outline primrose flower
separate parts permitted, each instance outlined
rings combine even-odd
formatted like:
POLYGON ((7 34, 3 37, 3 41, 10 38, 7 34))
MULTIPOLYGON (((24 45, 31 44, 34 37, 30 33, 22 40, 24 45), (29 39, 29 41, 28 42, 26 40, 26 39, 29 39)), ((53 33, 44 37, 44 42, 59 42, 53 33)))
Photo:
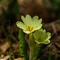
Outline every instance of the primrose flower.
POLYGON ((50 43, 50 40, 49 40, 51 37, 51 33, 47 32, 44 30, 39 30, 35 32, 34 31, 33 37, 34 35, 35 41, 37 44, 46 44, 50 43))
POLYGON ((40 29, 42 26, 41 21, 42 23, 42 19, 39 19, 38 21, 38 16, 34 16, 32 19, 30 15, 26 15, 26 17, 22 16, 21 17, 21 18, 23 22, 17 21, 16 23, 17 27, 18 27, 24 30, 22 31, 28 34, 34 32, 36 30, 40 29))

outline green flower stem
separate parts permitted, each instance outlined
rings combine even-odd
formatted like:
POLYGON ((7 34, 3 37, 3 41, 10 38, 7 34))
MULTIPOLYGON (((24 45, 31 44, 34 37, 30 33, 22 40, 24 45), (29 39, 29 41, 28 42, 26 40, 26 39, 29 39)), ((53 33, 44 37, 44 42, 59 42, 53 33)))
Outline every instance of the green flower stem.
POLYGON ((29 36, 29 47, 30 51, 29 56, 29 60, 32 60, 33 52, 33 40, 32 33, 30 33, 29 36))
POLYGON ((11 39, 8 35, 3 26, 1 26, 2 29, 4 33, 6 38, 7 38, 9 45, 13 54, 12 58, 14 59, 15 58, 13 49, 11 41, 11 39))
POLYGON ((52 52, 53 46, 51 46, 49 51, 49 55, 48 60, 51 60, 52 54, 52 52))
POLYGON ((29 47, 30 51, 29 56, 29 60, 35 60, 37 58, 41 45, 35 43, 35 42, 33 38, 32 33, 30 33, 29 36, 29 47), (36 56, 36 54, 37 54, 37 55, 36 56))

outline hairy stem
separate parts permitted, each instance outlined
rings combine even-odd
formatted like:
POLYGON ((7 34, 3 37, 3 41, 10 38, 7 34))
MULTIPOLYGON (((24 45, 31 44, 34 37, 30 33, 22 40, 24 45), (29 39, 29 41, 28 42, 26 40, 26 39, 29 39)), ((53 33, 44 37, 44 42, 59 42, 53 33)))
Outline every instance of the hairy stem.
POLYGON ((29 60, 32 60, 33 52, 33 37, 31 32, 29 35, 29 50, 30 48, 29 60))

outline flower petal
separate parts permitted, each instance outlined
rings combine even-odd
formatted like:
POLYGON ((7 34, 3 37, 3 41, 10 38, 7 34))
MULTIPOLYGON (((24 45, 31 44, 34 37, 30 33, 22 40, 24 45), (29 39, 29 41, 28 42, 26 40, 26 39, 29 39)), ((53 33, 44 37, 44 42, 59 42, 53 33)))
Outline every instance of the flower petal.
POLYGON ((46 33, 46 30, 42 30, 42 32, 41 39, 44 40, 48 37, 46 33))
POLYGON ((50 40, 45 40, 47 41, 43 41, 42 44, 49 44, 50 42, 50 40))
POLYGON ((45 32, 43 37, 41 38, 44 40, 46 40, 48 37, 47 33, 45 32))
POLYGON ((42 18, 39 19, 41 24, 42 21, 42 18))
POLYGON ((27 34, 31 33, 31 31, 23 30, 23 32, 27 33, 27 34))
POLYGON ((38 20, 35 25, 35 27, 39 26, 41 24, 42 20, 38 20))
POLYGON ((44 34, 45 30, 41 30, 41 32, 39 29, 37 32, 36 30, 33 34, 33 35, 35 39, 40 39, 38 38, 43 39, 44 35, 45 36, 44 34))
POLYGON ((38 20, 38 16, 34 16, 32 20, 33 24, 32 25, 34 26, 38 20))
POLYGON ((42 43, 40 42, 35 39, 35 42, 38 44, 42 43))
POLYGON ((21 18, 25 25, 28 25, 28 22, 24 16, 21 16, 21 18))
POLYGON ((38 16, 34 16, 33 19, 34 20, 38 20, 38 16))
POLYGON ((37 31, 33 33, 34 38, 38 40, 40 37, 40 33, 41 32, 37 31))
POLYGON ((39 30, 42 26, 42 24, 39 24, 39 26, 36 26, 34 30, 39 30))
POLYGON ((32 22, 32 26, 36 26, 35 25, 38 20, 33 20, 32 22))
POLYGON ((25 26, 22 22, 18 21, 16 23, 17 27, 18 27, 25 30, 25 26))
POLYGON ((36 43, 39 44, 46 44, 50 43, 50 40, 43 41, 39 41, 35 40, 36 43))
POLYGON ((32 19, 30 15, 26 15, 26 20, 29 26, 30 25, 32 24, 32 19))
POLYGON ((47 38, 46 40, 49 40, 51 37, 51 33, 47 32, 48 37, 47 38))

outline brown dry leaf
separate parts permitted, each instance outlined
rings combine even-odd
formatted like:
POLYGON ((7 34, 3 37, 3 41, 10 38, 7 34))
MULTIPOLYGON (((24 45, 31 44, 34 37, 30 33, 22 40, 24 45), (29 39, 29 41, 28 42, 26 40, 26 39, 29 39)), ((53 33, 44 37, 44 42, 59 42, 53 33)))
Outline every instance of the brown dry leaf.
POLYGON ((17 59, 13 59, 16 60, 24 60, 24 58, 15 58, 17 59))
POLYGON ((7 42, 5 42, 1 47, 0 49, 4 52, 9 48, 9 43, 7 42))
POLYGON ((4 58, 0 59, 1 60, 7 60, 11 57, 9 56, 5 56, 4 58))
POLYGON ((8 60, 10 57, 11 56, 6 56, 5 55, 4 60, 8 60))

